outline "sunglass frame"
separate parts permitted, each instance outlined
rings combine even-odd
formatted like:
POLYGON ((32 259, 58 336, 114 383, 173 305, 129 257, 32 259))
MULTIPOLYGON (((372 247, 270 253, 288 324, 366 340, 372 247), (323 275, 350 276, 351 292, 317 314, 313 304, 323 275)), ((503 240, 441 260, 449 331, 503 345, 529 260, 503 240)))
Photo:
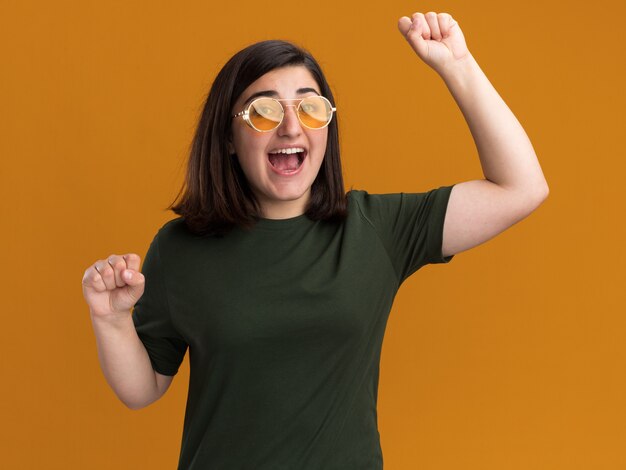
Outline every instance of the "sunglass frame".
POLYGON ((269 132, 273 131, 281 125, 285 115, 285 107, 289 106, 296 107, 296 114, 301 125, 312 130, 319 130, 328 126, 332 120, 333 116, 336 111, 336 107, 333 107, 331 102, 326 97, 319 95, 302 98, 281 99, 270 97, 259 97, 254 100, 242 111, 231 117, 233 118, 242 117, 248 126, 258 132, 269 132), (262 130, 255 127, 252 123, 249 116, 251 107, 258 101, 263 99, 270 99, 279 102, 283 112, 281 119, 272 129, 262 130), (314 128, 306 125, 300 117, 298 110, 302 102, 308 98, 320 98, 327 102, 331 110, 329 119, 324 126, 314 128), (283 105, 280 101, 299 101, 298 105, 283 105))

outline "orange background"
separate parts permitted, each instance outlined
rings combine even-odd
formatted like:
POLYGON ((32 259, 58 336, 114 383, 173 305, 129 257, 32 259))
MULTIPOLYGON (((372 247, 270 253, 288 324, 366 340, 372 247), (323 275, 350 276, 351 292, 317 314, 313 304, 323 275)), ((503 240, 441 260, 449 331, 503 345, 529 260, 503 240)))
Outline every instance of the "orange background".
POLYGON ((383 347, 379 396, 379 425, 386 469, 626 469, 626 361, 624 291, 625 199, 622 188, 626 168, 624 144, 624 1, 554 2, 443 1, 429 4, 408 1, 358 2, 320 1, 308 4, 278 1, 186 2, 175 8, 169 2, 3 1, 0 7, 1 180, 3 227, 1 362, 2 366, 0 467, 10 469, 174 469, 178 458, 188 378, 187 360, 165 397, 142 411, 128 411, 108 387, 98 365, 94 337, 79 283, 87 266, 113 253, 137 252, 142 258, 157 229, 175 214, 162 210, 175 196, 182 181, 187 151, 205 94, 219 68, 238 50, 255 41, 270 38, 290 39, 308 48, 321 62, 336 96, 347 187, 377 192, 421 191, 482 176, 470 132, 442 80, 415 55, 396 29, 397 17, 417 11, 447 11, 459 21, 471 52, 529 134, 551 187, 551 196, 533 215, 490 242, 458 256, 449 265, 426 267, 403 284, 390 317, 383 347))

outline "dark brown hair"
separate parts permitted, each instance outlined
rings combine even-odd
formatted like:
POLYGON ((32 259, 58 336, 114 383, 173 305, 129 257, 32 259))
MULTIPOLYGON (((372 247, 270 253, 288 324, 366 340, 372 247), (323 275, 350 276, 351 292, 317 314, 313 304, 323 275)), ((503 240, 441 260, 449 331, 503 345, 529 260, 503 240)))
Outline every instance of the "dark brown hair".
MULTIPOLYGON (((232 107, 244 90, 261 76, 275 69, 288 66, 303 65, 310 71, 320 88, 320 92, 335 106, 334 97, 319 65, 309 52, 289 42, 277 40, 268 40, 253 44, 240 51, 229 60, 217 75, 209 92, 192 142, 185 181, 174 202, 168 207, 183 218, 189 230, 198 235, 223 235, 235 227, 251 228, 261 215, 260 207, 236 158, 228 154, 228 142, 231 138, 232 107), (179 203, 174 203, 183 193, 179 203)), ((340 158, 337 115, 329 123, 327 145, 322 165, 311 189, 311 197, 305 213, 311 220, 342 221, 346 215, 346 200, 340 158)))

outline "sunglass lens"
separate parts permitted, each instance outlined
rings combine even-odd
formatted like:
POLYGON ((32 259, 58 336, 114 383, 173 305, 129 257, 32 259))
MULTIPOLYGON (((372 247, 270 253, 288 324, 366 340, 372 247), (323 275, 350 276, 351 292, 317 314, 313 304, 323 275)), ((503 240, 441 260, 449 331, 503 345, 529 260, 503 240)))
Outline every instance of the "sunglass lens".
POLYGON ((329 122, 332 116, 332 110, 329 102, 322 97, 314 96, 302 100, 299 106, 299 115, 301 120, 304 125, 310 128, 317 129, 325 127, 329 122))
POLYGON ((254 127, 260 130, 264 131, 273 129, 277 127, 281 121, 283 116, 283 109, 280 104, 280 103, 270 98, 260 98, 251 103, 249 111, 249 118, 254 127))

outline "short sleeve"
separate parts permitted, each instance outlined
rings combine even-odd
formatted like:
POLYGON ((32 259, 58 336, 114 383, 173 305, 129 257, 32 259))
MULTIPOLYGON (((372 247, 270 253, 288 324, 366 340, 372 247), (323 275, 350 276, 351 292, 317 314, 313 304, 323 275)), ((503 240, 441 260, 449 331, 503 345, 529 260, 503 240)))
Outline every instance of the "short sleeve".
POLYGON ((454 256, 444 257, 442 253, 443 226, 450 194, 453 186, 442 186, 442 187, 421 193, 371 194, 360 190, 356 199, 362 214, 376 230, 389 255, 400 282, 404 280, 424 265, 434 263, 448 263, 454 256))
POLYGON ((135 305, 132 316, 137 333, 147 351, 154 370, 163 375, 172 376, 176 374, 187 350, 187 343, 172 324, 167 296, 166 283, 162 269, 159 248, 158 233, 150 245, 143 262, 142 273, 145 278, 144 293, 135 305))

